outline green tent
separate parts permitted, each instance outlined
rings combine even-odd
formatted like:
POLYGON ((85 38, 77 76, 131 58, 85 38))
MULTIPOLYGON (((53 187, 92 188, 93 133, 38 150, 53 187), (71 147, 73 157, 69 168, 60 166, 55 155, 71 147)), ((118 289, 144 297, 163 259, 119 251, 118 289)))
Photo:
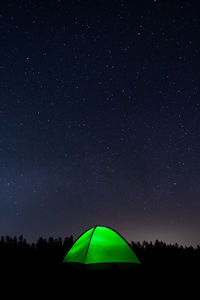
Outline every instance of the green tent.
POLYGON ((135 266, 141 263, 124 238, 120 236, 117 232, 112 229, 107 227, 95 226, 84 233, 78 238, 66 255, 63 261, 65 263, 70 263, 83 266, 88 269, 120 268, 126 266, 135 266))

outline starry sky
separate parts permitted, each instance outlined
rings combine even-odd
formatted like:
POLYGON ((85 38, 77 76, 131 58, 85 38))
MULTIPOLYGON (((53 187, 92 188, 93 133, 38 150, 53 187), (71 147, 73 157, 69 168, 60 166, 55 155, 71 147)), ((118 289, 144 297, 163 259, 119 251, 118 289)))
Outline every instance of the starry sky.
POLYGON ((120 232, 129 241, 154 241, 158 239, 170 243, 178 243, 184 245, 200 245, 200 100, 199 96, 200 70, 200 4, 194 0, 111 0, 53 0, 7 0, 0 3, 0 235, 22 235, 32 242, 39 237, 79 235, 88 228, 96 225, 109 226, 120 232))

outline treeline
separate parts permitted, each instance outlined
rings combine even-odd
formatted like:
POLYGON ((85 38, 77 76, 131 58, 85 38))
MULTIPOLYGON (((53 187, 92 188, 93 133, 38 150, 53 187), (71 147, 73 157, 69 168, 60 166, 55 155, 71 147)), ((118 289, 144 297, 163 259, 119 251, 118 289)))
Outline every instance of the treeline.
POLYGON ((189 287, 199 286, 194 281, 199 278, 200 260, 200 246, 196 247, 184 247, 177 244, 173 245, 169 245, 161 241, 137 243, 131 242, 130 245, 142 263, 129 271, 105 271, 104 273, 98 272, 93 273, 71 269, 68 264, 62 263, 64 257, 75 241, 72 235, 63 239, 50 237, 46 239, 41 237, 34 243, 28 243, 23 236, 15 237, 4 236, 0 238, 0 268, 2 277, 1 286, 4 287, 8 284, 7 294, 13 291, 15 296, 17 292, 25 293, 26 297, 36 290, 39 296, 40 294, 39 290, 43 290, 45 294, 45 300, 52 296, 52 290, 56 291, 57 298, 59 293, 68 293, 67 296, 72 294, 68 291, 73 291, 77 294, 89 289, 92 285, 99 292, 99 288, 105 294, 105 289, 111 291, 112 296, 114 291, 116 296, 121 292, 127 291, 129 296, 131 295, 131 289, 134 288, 134 295, 143 293, 149 295, 152 288, 153 294, 158 292, 158 288, 162 288, 162 290, 169 290, 172 295, 176 289, 180 293, 180 285, 182 291, 185 287, 189 287), (11 287, 15 285, 15 290, 11 287))
MULTIPOLYGON (((63 239, 50 237, 48 239, 40 237, 36 243, 28 243, 22 235, 17 237, 2 236, 0 240, 0 265, 12 266, 37 267, 59 267, 62 263, 64 257, 68 250, 70 249, 74 242, 73 236, 67 237, 63 239)), ((130 245, 144 266, 155 266, 159 267, 175 265, 180 266, 196 266, 200 267, 200 246, 195 247, 184 247, 177 244, 170 245, 156 239, 155 243, 143 241, 143 243, 137 242, 131 242, 130 245)))
POLYGON ((189 268, 192 269, 200 267, 200 247, 199 245, 195 248, 191 246, 186 246, 184 247, 176 243, 174 244, 167 244, 164 242, 156 240, 154 243, 144 241, 143 243, 137 242, 138 243, 131 242, 131 246, 134 251, 138 256, 143 264, 146 266, 153 266, 159 268, 168 268, 172 269, 177 267, 183 269, 189 268))
POLYGON ((0 266, 6 266, 6 268, 17 266, 20 267, 36 268, 40 267, 41 268, 46 266, 51 267, 59 266, 61 264, 64 257, 66 253, 72 246, 74 241, 72 236, 64 238, 65 239, 49 237, 48 239, 40 237, 36 243, 28 243, 22 235, 17 237, 2 236, 0 240, 0 266))

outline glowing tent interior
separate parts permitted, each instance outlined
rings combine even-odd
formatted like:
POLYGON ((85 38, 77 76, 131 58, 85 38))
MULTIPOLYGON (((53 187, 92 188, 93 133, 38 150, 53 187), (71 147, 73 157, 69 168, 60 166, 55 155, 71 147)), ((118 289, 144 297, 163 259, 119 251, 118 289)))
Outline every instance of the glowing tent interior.
POLYGON ((112 229, 108 227, 94 226, 96 227, 91 228, 82 234, 76 241, 66 255, 63 261, 65 263, 77 264, 83 266, 87 269, 96 269, 119 268, 130 267, 141 264, 139 260, 131 248, 122 236, 112 229))

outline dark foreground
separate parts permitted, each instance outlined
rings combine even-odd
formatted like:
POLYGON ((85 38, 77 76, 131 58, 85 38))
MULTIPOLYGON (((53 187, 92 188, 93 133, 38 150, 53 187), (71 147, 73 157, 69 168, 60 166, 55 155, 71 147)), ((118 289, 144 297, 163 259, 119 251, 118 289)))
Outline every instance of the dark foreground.
POLYGON ((180 299, 187 296, 188 299, 192 299, 196 292, 198 292, 200 276, 200 272, 193 267, 188 267, 180 266, 177 270, 175 266, 171 265, 166 269, 157 266, 151 269, 142 265, 134 270, 121 271, 117 270, 104 270, 94 271, 79 270, 69 271, 62 265, 56 267, 43 269, 37 268, 31 270, 27 268, 5 270, 3 274, 3 280, 0 285, 5 289, 7 295, 12 296, 19 296, 28 299, 33 296, 36 299, 47 299, 52 296, 56 299, 69 299, 73 297, 86 297, 90 299, 95 299, 99 297, 109 298, 124 297, 135 299, 135 297, 153 297, 157 299, 162 299, 167 297, 180 299))
POLYGON ((35 244, 29 245, 21 236, 18 240, 7 237, 0 240, 0 270, 1 278, 0 282, 1 292, 5 299, 21 297, 18 299, 69 299, 76 297, 86 297, 90 299, 103 298, 109 298, 113 299, 119 297, 133 299, 146 297, 154 299, 177 298, 195 299, 199 295, 200 275, 200 247, 194 248, 184 248, 177 245, 167 245, 162 242, 137 244, 132 243, 131 246, 141 262, 141 265, 129 270, 119 270, 116 268, 109 270, 74 270, 61 262, 73 243, 72 237, 63 240, 50 238, 47 242, 45 239, 41 239, 35 244))

